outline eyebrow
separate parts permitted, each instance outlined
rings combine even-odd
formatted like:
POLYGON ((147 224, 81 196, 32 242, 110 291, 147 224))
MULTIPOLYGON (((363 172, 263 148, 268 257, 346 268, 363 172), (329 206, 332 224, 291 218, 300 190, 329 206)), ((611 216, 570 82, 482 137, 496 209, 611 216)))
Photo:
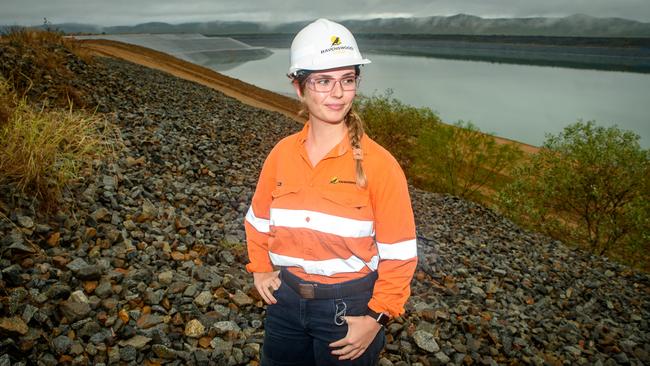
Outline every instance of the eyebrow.
MULTIPOLYGON (((319 75, 314 77, 319 78, 324 78, 335 79, 335 77, 330 75, 319 75)), ((357 74, 354 72, 349 72, 347 73, 342 75, 341 77, 345 77, 354 76, 357 74)))

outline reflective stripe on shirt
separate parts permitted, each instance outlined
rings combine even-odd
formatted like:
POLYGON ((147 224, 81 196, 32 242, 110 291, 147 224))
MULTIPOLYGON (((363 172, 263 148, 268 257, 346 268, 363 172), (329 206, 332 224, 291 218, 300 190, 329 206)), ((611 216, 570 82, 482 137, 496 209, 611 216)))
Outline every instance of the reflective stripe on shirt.
POLYGON ((377 245, 379 256, 382 260, 386 259, 395 260, 405 260, 417 257, 417 248, 416 239, 412 239, 404 241, 391 244, 381 243, 377 242, 377 245))
POLYGON ((246 216, 246 220, 260 233, 270 233, 270 220, 259 218, 255 216, 252 206, 250 206, 246 216))
POLYGON ((370 262, 365 262, 356 256, 352 256, 346 259, 338 258, 323 260, 307 260, 300 258, 283 255, 271 252, 269 252, 269 256, 274 265, 279 266, 284 266, 293 267, 291 266, 301 267, 306 273, 311 274, 330 276, 334 274, 353 272, 359 272, 364 266, 368 266, 373 271, 377 269, 379 259, 377 255, 373 257, 370 262))
POLYGON ((366 221, 353 219, 327 214, 321 212, 306 210, 298 210, 271 208, 270 213, 270 221, 272 226, 278 226, 292 228, 303 228, 317 231, 342 237, 357 238, 369 237, 373 235, 373 221, 366 221))

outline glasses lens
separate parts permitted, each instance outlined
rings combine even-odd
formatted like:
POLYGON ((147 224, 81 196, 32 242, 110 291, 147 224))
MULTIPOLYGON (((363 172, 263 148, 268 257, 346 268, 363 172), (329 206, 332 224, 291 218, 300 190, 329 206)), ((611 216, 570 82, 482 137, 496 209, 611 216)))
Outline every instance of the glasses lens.
POLYGON ((340 79, 326 78, 316 78, 308 80, 308 85, 311 90, 318 92, 331 92, 337 82, 339 82, 343 90, 348 91, 352 91, 356 90, 359 82, 359 78, 355 76, 340 79))

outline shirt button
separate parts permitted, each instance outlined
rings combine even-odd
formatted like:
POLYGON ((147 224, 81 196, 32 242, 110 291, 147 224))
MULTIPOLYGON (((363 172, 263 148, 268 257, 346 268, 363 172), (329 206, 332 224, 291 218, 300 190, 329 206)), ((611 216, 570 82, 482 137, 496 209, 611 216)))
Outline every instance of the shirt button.
POLYGON ((310 217, 306 217, 305 220, 306 222, 310 222, 310 217))

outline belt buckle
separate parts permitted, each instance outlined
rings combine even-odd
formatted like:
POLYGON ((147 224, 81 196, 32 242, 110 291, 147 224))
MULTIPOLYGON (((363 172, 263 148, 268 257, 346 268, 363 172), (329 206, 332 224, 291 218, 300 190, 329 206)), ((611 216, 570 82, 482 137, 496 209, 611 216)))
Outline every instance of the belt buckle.
POLYGON ((305 299, 314 299, 315 295, 315 285, 311 284, 299 284, 299 295, 305 299))

